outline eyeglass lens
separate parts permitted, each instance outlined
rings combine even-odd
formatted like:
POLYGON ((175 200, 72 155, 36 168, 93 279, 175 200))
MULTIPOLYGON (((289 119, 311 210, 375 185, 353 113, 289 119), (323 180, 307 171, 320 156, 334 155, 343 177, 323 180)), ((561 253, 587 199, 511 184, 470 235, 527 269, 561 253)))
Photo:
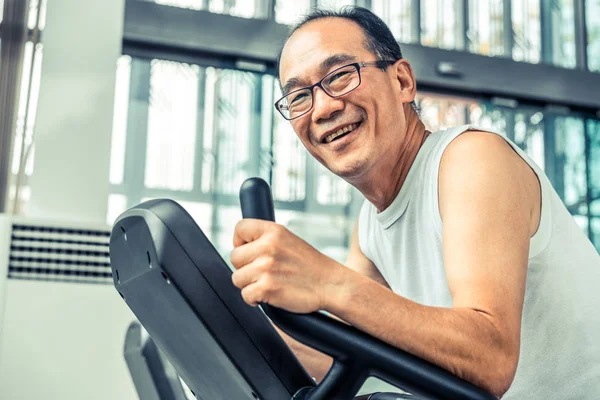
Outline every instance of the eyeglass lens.
MULTIPOLYGON (((354 89, 360 84, 360 78, 357 68, 353 65, 338 69, 332 72, 323 79, 322 86, 326 93, 333 97, 341 96, 354 89)), ((286 119, 293 119, 298 117, 309 111, 313 104, 313 94, 309 88, 293 92, 283 98, 279 105, 279 109, 286 119)))

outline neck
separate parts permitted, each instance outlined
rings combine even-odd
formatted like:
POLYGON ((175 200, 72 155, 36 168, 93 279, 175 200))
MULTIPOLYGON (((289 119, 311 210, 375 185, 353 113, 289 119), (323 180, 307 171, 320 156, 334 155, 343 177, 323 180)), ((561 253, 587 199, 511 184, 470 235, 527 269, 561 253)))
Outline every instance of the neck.
POLYGON ((360 183, 354 185, 365 197, 370 202, 377 208, 378 212, 385 210, 393 201, 400 191, 419 151, 425 140, 430 133, 426 130, 417 113, 410 104, 405 104, 406 128, 405 135, 401 138, 402 142, 399 148, 390 149, 390 151, 396 151, 396 154, 387 153, 387 157, 381 157, 381 161, 376 164, 367 174, 369 176, 363 176, 360 183), (382 179, 382 177, 388 177, 391 179, 382 179))

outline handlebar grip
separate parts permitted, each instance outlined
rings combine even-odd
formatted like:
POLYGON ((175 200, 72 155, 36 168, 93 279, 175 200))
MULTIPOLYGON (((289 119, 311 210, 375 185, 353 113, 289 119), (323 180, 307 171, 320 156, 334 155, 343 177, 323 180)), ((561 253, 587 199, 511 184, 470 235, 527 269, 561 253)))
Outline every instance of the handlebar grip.
POLYGON ((261 178, 254 177, 246 180, 242 185, 240 189, 240 200, 243 218, 249 218, 266 220, 275 222, 274 206, 269 185, 261 178))

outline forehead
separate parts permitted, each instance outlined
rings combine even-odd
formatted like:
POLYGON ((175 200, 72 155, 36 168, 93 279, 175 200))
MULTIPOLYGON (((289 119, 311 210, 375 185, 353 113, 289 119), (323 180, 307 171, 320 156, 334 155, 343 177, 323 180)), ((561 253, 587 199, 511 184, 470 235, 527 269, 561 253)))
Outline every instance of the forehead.
POLYGON ((328 17, 309 22, 292 34, 286 43, 282 52, 280 62, 280 76, 282 85, 291 77, 304 77, 310 73, 322 72, 317 70, 322 61, 335 54, 349 54, 361 58, 368 57, 371 53, 364 47, 365 37, 362 27, 353 21, 343 18, 332 18, 328 17))

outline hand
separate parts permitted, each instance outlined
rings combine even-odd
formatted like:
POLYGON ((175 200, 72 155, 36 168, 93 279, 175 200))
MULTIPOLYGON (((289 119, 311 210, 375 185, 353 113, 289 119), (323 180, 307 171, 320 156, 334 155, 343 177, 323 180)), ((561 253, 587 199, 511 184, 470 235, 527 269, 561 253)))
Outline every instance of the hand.
POLYGON ((343 270, 343 266, 320 252, 282 226, 273 222, 254 219, 243 219, 236 226, 234 236, 234 249, 229 258, 236 269, 232 277, 234 285, 242 290, 242 296, 248 304, 255 306, 262 302, 297 313, 309 313, 326 308, 327 297, 340 280, 335 280, 343 270))

